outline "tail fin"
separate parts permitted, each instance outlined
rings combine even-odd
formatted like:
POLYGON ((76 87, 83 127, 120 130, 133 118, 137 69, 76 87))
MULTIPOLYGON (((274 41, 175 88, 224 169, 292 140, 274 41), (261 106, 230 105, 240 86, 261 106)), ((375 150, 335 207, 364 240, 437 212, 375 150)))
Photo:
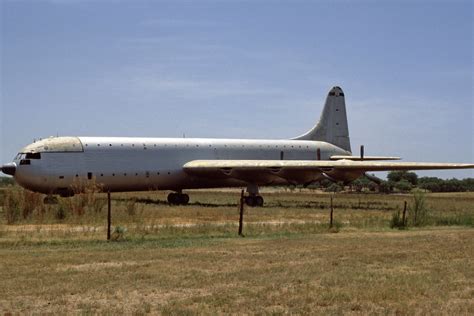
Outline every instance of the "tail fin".
POLYGON ((351 152, 348 126, 344 93, 340 87, 337 86, 332 88, 328 94, 319 122, 308 132, 300 136, 292 139, 297 140, 307 140, 322 141, 330 143, 347 151, 351 152))

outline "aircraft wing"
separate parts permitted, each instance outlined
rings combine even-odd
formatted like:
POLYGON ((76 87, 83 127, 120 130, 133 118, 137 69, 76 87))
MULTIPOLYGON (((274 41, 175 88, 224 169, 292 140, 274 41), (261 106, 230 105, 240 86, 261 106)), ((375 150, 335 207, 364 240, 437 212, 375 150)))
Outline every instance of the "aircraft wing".
POLYGON ((350 181, 354 180, 366 172, 373 171, 412 170, 453 169, 461 169, 474 168, 474 164, 448 163, 394 162, 366 161, 338 160, 336 161, 306 160, 196 160, 186 163, 183 167, 184 171, 191 175, 209 178, 233 178, 249 182, 257 182, 257 184, 266 184, 275 183, 283 179, 291 183, 308 183, 326 178, 333 180, 344 181, 350 181))

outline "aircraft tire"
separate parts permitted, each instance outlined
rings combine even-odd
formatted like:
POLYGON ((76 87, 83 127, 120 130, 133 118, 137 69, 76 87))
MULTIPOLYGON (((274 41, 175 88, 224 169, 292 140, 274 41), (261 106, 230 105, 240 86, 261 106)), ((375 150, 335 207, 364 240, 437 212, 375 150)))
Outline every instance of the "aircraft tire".
POLYGON ((180 194, 179 197, 179 202, 180 202, 179 204, 183 205, 187 205, 189 202, 189 195, 185 194, 180 194))
POLYGON ((186 194, 174 193, 170 193, 167 198, 169 204, 172 205, 187 205, 189 202, 189 196, 186 194))
POLYGON ((170 193, 167 198, 168 203, 171 205, 175 205, 179 204, 178 202, 178 198, 179 198, 178 194, 174 193, 170 193))
POLYGON ((258 205, 257 204, 256 197, 254 196, 248 196, 246 197, 245 198, 245 204, 250 207, 254 207, 258 205))
POLYGON ((262 207, 264 203, 264 201, 263 197, 259 196, 260 195, 252 196, 253 195, 245 197, 245 204, 250 207, 262 207))

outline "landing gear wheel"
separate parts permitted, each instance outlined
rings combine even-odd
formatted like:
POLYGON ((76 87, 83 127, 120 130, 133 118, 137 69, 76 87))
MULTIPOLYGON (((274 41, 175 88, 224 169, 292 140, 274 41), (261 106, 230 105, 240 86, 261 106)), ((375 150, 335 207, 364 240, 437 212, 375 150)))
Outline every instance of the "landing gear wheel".
POLYGON ((179 201, 181 205, 187 205, 189 202, 189 196, 186 194, 179 194, 179 201))
POLYGON ((167 198, 169 204, 172 205, 178 205, 179 203, 179 194, 177 193, 170 193, 167 198))
POLYGON ((247 206, 254 207, 255 205, 255 200, 253 196, 249 196, 245 197, 245 203, 247 206))
POLYGON ((177 193, 170 193, 167 198, 169 204, 172 205, 187 205, 189 202, 189 197, 187 194, 177 193))
POLYGON ((245 197, 245 203, 247 206, 254 207, 262 207, 264 203, 263 197, 262 197, 258 195, 255 196, 251 195, 245 197))

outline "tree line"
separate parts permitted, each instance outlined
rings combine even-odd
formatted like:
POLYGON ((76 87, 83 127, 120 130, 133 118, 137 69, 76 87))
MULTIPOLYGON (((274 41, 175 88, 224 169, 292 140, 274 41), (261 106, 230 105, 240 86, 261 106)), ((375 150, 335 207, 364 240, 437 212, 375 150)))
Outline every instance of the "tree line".
POLYGON ((363 176, 345 186, 343 183, 335 183, 328 180, 324 180, 310 185, 309 188, 318 188, 330 192, 336 192, 341 191, 347 188, 351 191, 360 192, 366 191, 386 193, 398 193, 396 192, 407 193, 414 189, 419 189, 431 192, 463 192, 474 191, 474 178, 456 179, 457 178, 447 179, 442 179, 435 177, 419 177, 415 172, 405 171, 390 171, 387 176, 387 180, 380 179, 376 183, 365 176, 363 176))
MULTIPOLYGON (((349 189, 356 192, 369 191, 386 193, 401 192, 408 192, 416 188, 432 192, 461 192, 474 191, 474 178, 466 178, 461 180, 454 178, 445 180, 435 177, 419 177, 415 172, 405 171, 390 171, 387 176, 387 180, 381 180, 377 183, 363 176, 349 184, 349 189)), ((318 188, 332 192, 343 191, 345 186, 341 183, 337 183, 327 180, 310 185, 309 188, 318 188)), ((14 179, 9 177, 0 177, 0 186, 15 185, 14 179)))
POLYGON ((365 189, 376 191, 376 190, 387 193, 396 192, 410 192, 411 190, 416 188, 432 192, 461 192, 474 191, 474 178, 456 179, 457 178, 447 179, 443 179, 435 177, 419 177, 415 172, 405 171, 390 171, 387 176, 387 180, 383 180, 378 184, 374 183, 364 176, 356 180, 351 184, 356 191, 361 191, 365 189))

